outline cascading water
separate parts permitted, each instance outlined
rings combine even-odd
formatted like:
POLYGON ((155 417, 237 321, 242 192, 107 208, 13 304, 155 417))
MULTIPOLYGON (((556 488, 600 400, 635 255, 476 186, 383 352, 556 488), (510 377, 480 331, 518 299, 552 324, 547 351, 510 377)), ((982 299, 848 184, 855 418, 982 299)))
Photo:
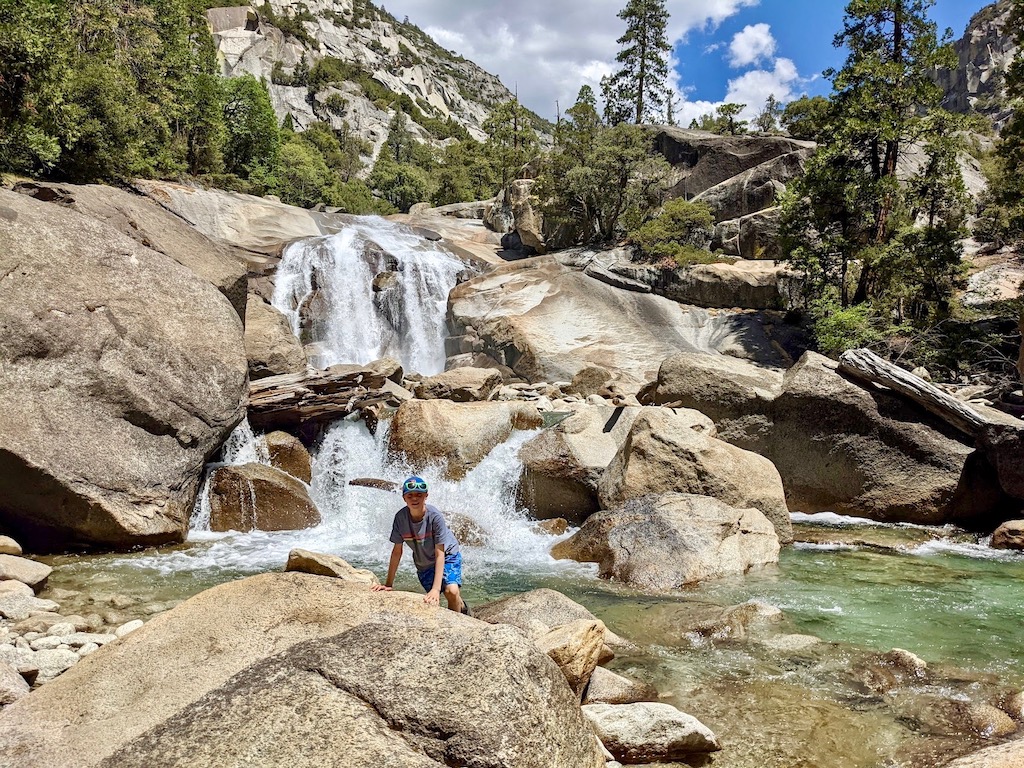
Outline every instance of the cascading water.
MULTIPOLYGON (((231 433, 220 450, 218 460, 210 463, 205 467, 200 491, 197 497, 190 526, 192 532, 209 532, 211 511, 209 497, 210 480, 215 469, 226 466, 238 466, 250 463, 270 464, 269 452, 265 438, 261 435, 257 437, 246 417, 231 433)), ((255 501, 251 507, 255 510, 255 501)))
POLYGON ((455 257, 409 228, 374 216, 346 226, 337 234, 295 242, 286 249, 278 268, 272 304, 287 317, 295 335, 318 351, 313 362, 321 368, 340 363, 366 363, 388 356, 398 359, 406 369, 429 375, 443 371, 445 363, 445 317, 448 295, 464 266, 455 257))

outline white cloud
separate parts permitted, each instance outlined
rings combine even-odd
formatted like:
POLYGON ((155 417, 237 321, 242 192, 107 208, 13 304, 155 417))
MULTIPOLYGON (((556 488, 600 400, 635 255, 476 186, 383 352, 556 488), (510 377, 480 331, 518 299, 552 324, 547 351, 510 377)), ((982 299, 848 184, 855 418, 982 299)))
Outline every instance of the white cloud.
MULTIPOLYGON (((557 102, 563 111, 573 103, 581 85, 587 84, 598 90, 600 77, 610 72, 618 49, 616 40, 624 32, 624 22, 616 16, 623 6, 623 0, 595 0, 553 3, 549 0, 472 0, 385 0, 385 8, 399 19, 406 15, 444 47, 454 50, 499 77, 506 86, 517 91, 523 103, 542 116, 554 119, 557 102)), ((673 42, 681 41, 688 31, 716 26, 745 7, 756 6, 760 0, 673 0, 669 8, 668 39, 673 42)))
POLYGON ((771 33, 770 26, 764 22, 747 26, 733 37, 729 47, 729 63, 736 68, 748 66, 758 62, 770 60, 774 56, 776 49, 776 41, 771 33))
POLYGON ((685 88, 679 94, 682 100, 678 110, 677 121, 680 126, 687 127, 691 120, 698 119, 705 114, 714 114, 719 106, 726 103, 738 103, 746 105, 739 118, 746 120, 752 120, 760 113, 768 96, 773 94, 778 101, 785 103, 796 97, 800 89, 815 78, 806 79, 800 77, 795 65, 789 58, 778 58, 772 70, 753 70, 729 81, 725 98, 718 102, 704 100, 687 101, 685 88))

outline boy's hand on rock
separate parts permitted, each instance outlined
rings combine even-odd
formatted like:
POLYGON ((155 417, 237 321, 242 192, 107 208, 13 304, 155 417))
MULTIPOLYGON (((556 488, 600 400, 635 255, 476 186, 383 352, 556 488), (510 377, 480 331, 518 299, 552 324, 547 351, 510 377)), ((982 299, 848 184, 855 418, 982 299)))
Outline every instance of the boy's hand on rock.
POLYGON ((384 591, 393 591, 393 588, 389 586, 381 584, 375 584, 371 586, 371 591, 377 592, 384 591))
POLYGON ((439 605, 439 592, 430 591, 426 594, 423 599, 426 604, 435 606, 439 605))

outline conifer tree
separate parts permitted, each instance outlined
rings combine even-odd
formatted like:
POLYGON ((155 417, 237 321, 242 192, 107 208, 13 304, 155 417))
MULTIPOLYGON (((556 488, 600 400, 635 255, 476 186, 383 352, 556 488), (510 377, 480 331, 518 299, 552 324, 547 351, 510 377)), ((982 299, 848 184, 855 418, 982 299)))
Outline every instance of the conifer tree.
POLYGON ((666 37, 666 29, 669 16, 664 0, 629 0, 626 6, 617 16, 627 24, 626 31, 617 41, 621 48, 616 60, 622 67, 609 78, 602 82, 602 89, 606 104, 606 117, 611 117, 610 122, 617 123, 628 113, 632 121, 638 124, 651 119, 660 119, 668 94, 666 83, 668 71, 667 54, 673 49, 666 37))
POLYGON ((935 320, 946 310, 960 267, 959 234, 963 225, 962 184, 955 161, 958 120, 941 112, 941 91, 930 77, 935 68, 953 64, 948 32, 941 41, 928 13, 935 0, 853 0, 847 5, 843 28, 833 42, 849 52, 842 69, 825 72, 833 81, 833 94, 825 109, 815 109, 815 120, 822 120, 819 148, 785 202, 783 220, 784 248, 805 271, 818 299, 835 302, 833 311, 845 311, 850 305, 860 305, 880 323, 935 320), (912 142, 924 147, 926 158, 923 168, 908 185, 897 178, 897 161, 912 142), (928 221, 923 228, 914 224, 921 216, 928 221))
POLYGON ((501 186, 507 198, 507 186, 509 182, 520 169, 536 155, 538 146, 538 138, 530 120, 530 114, 517 100, 513 99, 496 106, 482 126, 488 138, 485 143, 485 151, 500 176, 501 186))

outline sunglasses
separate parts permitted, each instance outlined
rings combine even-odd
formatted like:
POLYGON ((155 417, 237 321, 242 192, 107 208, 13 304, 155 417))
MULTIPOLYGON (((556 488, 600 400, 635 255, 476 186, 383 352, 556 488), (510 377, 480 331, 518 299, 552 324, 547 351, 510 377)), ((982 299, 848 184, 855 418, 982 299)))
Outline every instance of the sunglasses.
POLYGON ((416 492, 427 492, 427 485, 425 481, 408 481, 403 484, 403 493, 416 492))

